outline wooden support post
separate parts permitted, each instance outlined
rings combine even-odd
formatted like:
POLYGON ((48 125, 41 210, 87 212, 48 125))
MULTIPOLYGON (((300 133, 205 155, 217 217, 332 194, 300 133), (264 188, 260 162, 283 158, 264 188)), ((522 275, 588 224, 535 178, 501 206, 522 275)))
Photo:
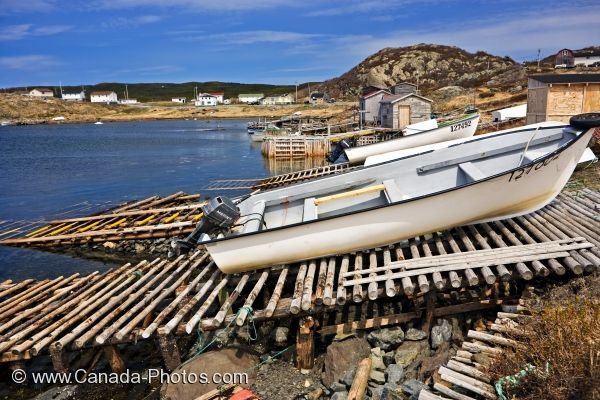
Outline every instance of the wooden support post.
POLYGON ((296 343, 296 367, 301 370, 311 370, 314 366, 314 336, 316 320, 309 316, 300 319, 299 324, 299 328, 296 343))
POLYGON ((426 311, 424 320, 421 329, 429 335, 433 319, 433 317, 436 301, 436 292, 428 292, 425 297, 426 299, 426 311))
POLYGON ((158 338, 159 347, 166 367, 168 371, 172 371, 178 367, 182 363, 180 354, 175 337, 173 335, 169 334, 170 335, 160 336, 158 338))
POLYGON ((108 361, 112 371, 116 373, 121 373, 125 371, 125 364, 121 356, 121 355, 116 346, 113 345, 103 346, 104 353, 108 361))
POLYGON ((350 390, 347 397, 347 400, 362 400, 364 397, 370 373, 372 362, 371 357, 368 357, 360 361, 357 368, 350 390))
POLYGON ((58 348, 55 346, 50 346, 49 350, 54 370, 59 373, 63 373, 67 372, 69 368, 68 365, 68 358, 66 353, 63 348, 58 348))

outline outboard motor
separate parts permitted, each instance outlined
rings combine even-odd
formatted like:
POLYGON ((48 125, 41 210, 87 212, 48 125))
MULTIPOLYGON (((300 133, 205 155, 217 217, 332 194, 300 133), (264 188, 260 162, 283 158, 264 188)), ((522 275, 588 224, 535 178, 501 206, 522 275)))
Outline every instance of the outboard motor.
POLYGON ((338 142, 333 150, 328 154, 327 159, 330 163, 334 163, 343 153, 345 149, 347 149, 351 147, 351 142, 347 139, 343 139, 338 142))
POLYGON ((203 216, 192 233, 182 240, 173 240, 169 252, 168 257, 173 258, 188 252, 193 248, 203 241, 203 236, 225 231, 231 228, 240 216, 239 210, 235 203, 229 198, 218 196, 208 201, 208 203, 202 207, 203 216))

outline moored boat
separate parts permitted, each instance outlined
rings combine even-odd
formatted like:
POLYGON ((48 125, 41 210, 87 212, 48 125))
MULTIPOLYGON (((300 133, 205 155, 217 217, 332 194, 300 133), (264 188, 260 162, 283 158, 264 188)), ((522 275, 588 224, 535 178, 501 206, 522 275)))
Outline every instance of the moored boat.
MULTIPOLYGON (((532 212, 551 202, 567 182, 592 136, 594 129, 589 126, 600 126, 600 114, 584 115, 573 118, 570 126, 526 128, 500 135, 485 136, 444 148, 431 150, 333 176, 259 193, 240 200, 227 223, 219 216, 205 209, 205 218, 214 219, 210 231, 196 230, 193 238, 204 245, 217 265, 223 272, 232 273, 381 246, 412 237, 461 225, 511 217, 532 212)), ((214 208, 229 201, 224 198, 215 198, 214 208)))
POLYGON ((368 145, 348 148, 344 150, 346 157, 351 164, 356 164, 363 163, 368 157, 380 154, 441 142, 462 138, 472 137, 476 131, 480 116, 477 114, 472 114, 459 119, 438 124, 436 123, 434 128, 421 130, 418 126, 406 128, 401 137, 394 139, 368 145))

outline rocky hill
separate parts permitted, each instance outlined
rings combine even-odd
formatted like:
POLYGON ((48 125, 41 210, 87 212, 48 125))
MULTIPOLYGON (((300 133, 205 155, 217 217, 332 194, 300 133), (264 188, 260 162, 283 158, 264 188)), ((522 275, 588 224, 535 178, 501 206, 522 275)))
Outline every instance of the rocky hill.
POLYGON ((439 96, 444 97, 444 91, 451 91, 454 96, 465 90, 484 86, 505 90, 512 87, 526 84, 526 74, 525 69, 509 57, 498 57, 482 51, 471 53, 457 47, 429 44, 419 44, 408 47, 385 48, 368 57, 353 68, 339 77, 325 82, 320 87, 337 97, 357 96, 363 88, 370 85, 390 86, 403 81, 418 84, 422 94, 435 97, 439 96), (441 89, 441 93, 434 92, 441 89))

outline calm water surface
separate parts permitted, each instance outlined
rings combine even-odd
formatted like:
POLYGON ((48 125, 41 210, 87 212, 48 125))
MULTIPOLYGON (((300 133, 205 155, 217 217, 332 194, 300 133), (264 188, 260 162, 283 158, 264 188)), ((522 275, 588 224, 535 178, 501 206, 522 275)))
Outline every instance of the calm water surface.
MULTIPOLYGON (((144 198, 154 195, 167 195, 178 191, 214 195, 218 193, 202 191, 210 180, 253 178, 268 176, 269 170, 256 143, 251 143, 245 130, 246 120, 219 121, 218 126, 226 128, 218 131, 203 131, 217 126, 217 121, 182 121, 123 122, 122 123, 49 125, 0 127, 0 151, 2 155, 0 166, 0 221, 35 221, 43 218, 74 217, 130 200, 144 198), (89 209, 74 212, 84 206, 89 209)), ((0 279, 11 279, 53 277, 65 274, 107 269, 109 264, 32 250, 11 248, 0 246, 0 279)), ((0 225, 0 233, 6 231, 0 225)))

